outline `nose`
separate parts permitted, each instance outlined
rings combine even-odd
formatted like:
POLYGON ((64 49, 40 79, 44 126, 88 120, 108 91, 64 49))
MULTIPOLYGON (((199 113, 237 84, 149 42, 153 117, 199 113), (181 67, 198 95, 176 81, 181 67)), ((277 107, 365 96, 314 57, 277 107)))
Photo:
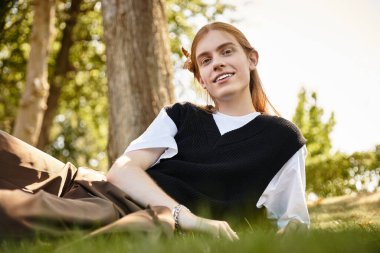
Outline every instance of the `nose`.
POLYGON ((226 66, 225 63, 221 57, 215 57, 213 63, 213 70, 215 71, 226 66))

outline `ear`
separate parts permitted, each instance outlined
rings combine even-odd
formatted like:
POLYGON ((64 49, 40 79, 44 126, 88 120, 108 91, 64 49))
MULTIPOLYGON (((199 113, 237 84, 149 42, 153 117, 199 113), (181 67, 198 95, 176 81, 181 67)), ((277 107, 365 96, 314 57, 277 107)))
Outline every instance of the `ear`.
POLYGON ((258 55, 257 51, 254 51, 250 52, 248 56, 249 62, 249 68, 250 70, 254 70, 255 69, 258 62, 259 55, 258 55))

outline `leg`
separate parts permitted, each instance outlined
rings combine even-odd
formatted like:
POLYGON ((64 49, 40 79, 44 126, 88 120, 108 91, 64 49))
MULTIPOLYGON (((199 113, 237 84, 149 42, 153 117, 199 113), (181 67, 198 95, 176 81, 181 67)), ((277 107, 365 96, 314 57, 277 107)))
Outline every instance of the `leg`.
POLYGON ((47 233, 53 235, 60 235, 75 228, 89 230, 108 224, 120 218, 119 212, 110 201, 95 197, 79 199, 63 199, 44 191, 40 191, 35 194, 31 194, 20 190, 0 190, 0 237, 19 237, 27 235, 32 235, 36 232, 47 233))
POLYGON ((29 192, 34 193, 41 190, 60 196, 68 189, 77 171, 77 169, 71 164, 65 164, 49 155, 26 143, 0 130, 0 189, 22 189, 29 192))
POLYGON ((27 235, 33 235, 37 232, 53 235, 62 235, 74 229, 79 229, 83 231, 90 231, 94 229, 99 228, 91 233, 90 236, 100 234, 120 231, 129 232, 158 233, 163 233, 170 236, 174 229, 174 221, 172 218, 170 210, 166 207, 153 207, 143 210, 131 200, 128 196, 115 186, 106 182, 98 182, 78 181, 74 185, 62 198, 44 191, 40 191, 34 194, 29 193, 19 190, 0 190, 0 238, 5 237, 23 237, 27 235))
POLYGON ((97 231, 96 234, 115 230, 136 231, 152 231, 158 224, 162 224, 171 232, 174 227, 169 208, 156 208, 144 210, 119 189, 108 182, 93 182, 82 180, 74 181, 78 170, 70 163, 65 164, 22 141, 0 130, 0 236, 23 236, 39 231, 50 234, 61 234, 73 228, 89 230, 111 223, 110 225, 97 231))

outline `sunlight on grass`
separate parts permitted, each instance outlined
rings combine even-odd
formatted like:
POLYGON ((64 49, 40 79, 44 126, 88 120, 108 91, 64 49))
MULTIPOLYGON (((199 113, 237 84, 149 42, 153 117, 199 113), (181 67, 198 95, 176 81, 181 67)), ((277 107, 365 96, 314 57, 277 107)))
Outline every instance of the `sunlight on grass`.
POLYGON ((310 216, 313 224, 313 228, 320 229, 329 229, 341 230, 353 228, 369 229, 380 230, 380 193, 361 194, 346 196, 324 199, 326 200, 321 200, 309 205, 310 216))

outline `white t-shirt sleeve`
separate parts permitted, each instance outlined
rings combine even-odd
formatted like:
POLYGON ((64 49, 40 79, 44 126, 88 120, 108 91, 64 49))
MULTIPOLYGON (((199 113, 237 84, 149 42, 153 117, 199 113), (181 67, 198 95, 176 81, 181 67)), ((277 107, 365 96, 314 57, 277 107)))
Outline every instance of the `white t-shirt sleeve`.
POLYGON ((172 157, 178 153, 178 148, 174 137, 178 131, 176 126, 172 119, 167 115, 165 108, 163 108, 143 134, 136 139, 131 142, 124 152, 125 154, 131 151, 147 148, 166 148, 165 152, 159 158, 156 163, 158 163, 160 159, 172 157))
POLYGON ((278 228, 282 228, 286 226, 291 219, 296 219, 309 226, 310 221, 305 194, 305 159, 308 152, 305 145, 292 156, 270 182, 257 203, 258 208, 265 206, 267 210, 268 218, 271 219, 276 219, 278 228))

